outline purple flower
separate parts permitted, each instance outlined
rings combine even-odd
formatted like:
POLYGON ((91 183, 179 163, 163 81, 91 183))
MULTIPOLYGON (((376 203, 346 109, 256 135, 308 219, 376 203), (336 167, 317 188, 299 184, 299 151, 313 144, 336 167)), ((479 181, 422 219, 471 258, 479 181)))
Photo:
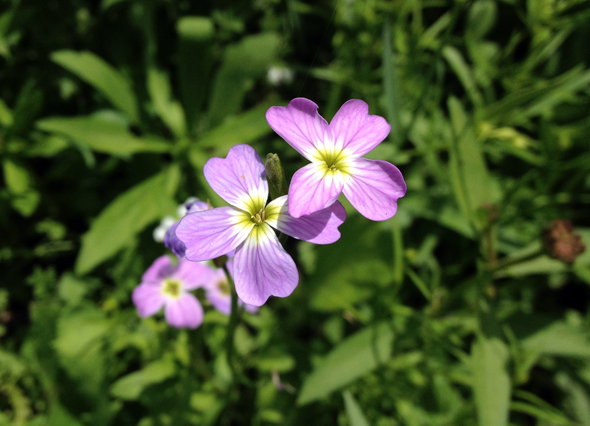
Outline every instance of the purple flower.
MULTIPOLYGON (((163 239, 165 246, 171 250, 179 258, 184 257, 186 248, 183 242, 178 239, 175 233, 177 226, 178 228, 179 221, 169 226, 163 239)), ((191 212, 207 210, 211 208, 209 203, 201 201, 195 198, 187 200, 185 204, 181 205, 178 210, 179 216, 182 217, 191 212)))
MULTIPOLYGON (((215 309, 225 315, 229 315, 231 312, 231 288, 225 271, 221 268, 212 268, 211 278, 205 286, 205 295, 215 309)), ((256 313, 259 309, 255 306, 247 304, 240 300, 238 302, 239 306, 244 306, 245 310, 251 313, 256 313)), ((233 275, 233 260, 229 259, 226 264, 231 275, 233 275)))
POLYGON ((289 190, 289 214, 293 217, 299 217, 313 213, 332 205, 342 192, 356 209, 367 218, 374 220, 384 220, 393 217, 397 210, 397 200, 405 195, 407 188, 401 173, 394 165, 384 161, 366 159, 362 157, 386 138, 391 128, 383 117, 368 114, 368 106, 363 100, 348 100, 340 109, 329 124, 317 112, 318 106, 313 102, 304 98, 296 98, 291 101, 287 107, 270 107, 266 114, 267 121, 272 129, 284 139, 287 143, 312 163, 294 173, 289 190))
POLYGON ((186 258, 192 261, 202 261, 217 258, 235 249, 234 268, 234 278, 237 294, 243 302, 260 307, 271 296, 286 297, 293 292, 298 283, 298 273, 293 259, 284 251, 272 227, 295 238, 320 244, 330 244, 341 238, 337 227, 343 222, 347 214, 340 203, 335 203, 331 207, 298 219, 289 216, 287 195, 280 197, 267 204, 268 188, 264 165, 255 150, 247 145, 237 145, 231 148, 226 158, 212 158, 205 164, 204 174, 210 186, 233 207, 223 207, 187 214, 180 222, 175 233, 186 246, 186 258))
POLYGON ((161 256, 155 260, 143 275, 141 284, 134 289, 132 299, 140 316, 147 317, 154 315, 164 307, 166 321, 172 326, 178 328, 186 327, 196 329, 203 322, 203 309, 195 296, 188 291, 205 286, 212 278, 211 268, 202 263, 192 262, 185 259, 179 259, 178 264, 174 266, 168 256, 161 256))

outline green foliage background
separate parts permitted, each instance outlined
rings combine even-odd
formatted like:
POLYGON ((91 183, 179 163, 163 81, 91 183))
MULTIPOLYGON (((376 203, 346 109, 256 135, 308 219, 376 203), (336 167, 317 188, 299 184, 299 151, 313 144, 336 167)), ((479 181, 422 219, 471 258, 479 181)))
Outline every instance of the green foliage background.
POLYGON ((569 266, 540 252, 542 231, 554 219, 571 219, 585 243, 590 245, 590 48, 590 2, 586 0, 317 0, 197 0, 56 0, 38 1, 0 0, 0 150, 3 174, 0 201, 0 425, 62 426, 95 425, 397 425, 420 426, 590 425, 590 252, 569 266), (297 95, 313 99, 328 120, 348 98, 361 98, 393 125, 390 137, 369 155, 398 165, 409 187, 393 220, 371 223, 349 207, 340 242, 324 247, 290 240, 286 246, 299 265, 301 280, 292 297, 270 300, 257 315, 243 314, 234 334, 234 366, 227 365, 228 318, 208 308, 203 326, 193 331, 170 329, 161 316, 140 320, 129 298, 144 271, 166 249, 151 238, 154 227, 190 195, 224 205, 203 180, 202 167, 211 156, 224 156, 235 143, 251 143, 260 153, 279 152, 289 176, 305 162, 268 127, 264 114, 269 105, 284 105, 297 95), (275 86, 266 78, 270 66, 286 67, 294 71, 294 81, 275 86))

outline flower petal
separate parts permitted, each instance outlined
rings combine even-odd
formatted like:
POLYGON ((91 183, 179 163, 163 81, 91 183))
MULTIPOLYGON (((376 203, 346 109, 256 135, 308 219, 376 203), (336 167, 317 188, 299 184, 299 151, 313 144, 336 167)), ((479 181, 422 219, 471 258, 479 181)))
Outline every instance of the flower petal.
POLYGON ((337 201, 331 206, 308 215, 295 218, 288 214, 289 202, 288 196, 282 196, 269 203, 266 209, 267 223, 282 232, 292 237, 317 244, 329 244, 338 240, 341 235, 338 228, 346 218, 346 212, 341 203, 337 201))
POLYGON ((338 198, 344 186, 344 178, 342 172, 338 170, 332 171, 328 169, 325 163, 311 163, 294 173, 289 189, 289 214, 296 218, 316 212, 332 205, 338 198))
POLYGON ((343 192, 352 205, 364 216, 369 219, 378 221, 388 219, 394 216, 397 210, 397 200, 405 195, 407 188, 401 173, 393 164, 384 161, 359 158, 354 163, 351 171, 352 179, 347 180, 343 192))
POLYGON ((291 101, 287 107, 283 107, 277 106, 269 108, 266 114, 266 118, 271 128, 280 136, 292 147, 302 155, 311 161, 315 156, 316 148, 323 145, 324 141, 331 138, 330 126, 317 112, 318 106, 313 102, 305 98, 296 98, 291 101))
POLYGON ((237 250, 234 260, 234 273, 235 285, 238 296, 243 302, 256 306, 262 306, 270 296, 286 297, 292 293, 298 284, 298 273, 294 262, 290 255, 285 252, 271 227, 267 223, 253 229, 251 234, 237 250))
POLYGON ((170 226, 166 232, 163 240, 165 246, 171 250, 178 258, 182 258, 185 254, 186 248, 183 242, 177 237, 175 232, 178 226, 179 222, 177 222, 170 226))
POLYGON ((135 288, 132 294, 132 300, 140 316, 145 318, 153 315, 159 311, 166 301, 165 297, 161 293, 159 284, 143 283, 135 288))
POLYGON ((369 152, 386 138, 390 132, 391 127, 383 117, 375 115, 369 115, 369 111, 368 104, 361 100, 354 99, 346 102, 342 106, 332 119, 330 126, 336 145, 341 145, 347 153, 352 155, 361 156, 369 152))
POLYGON ((251 212, 252 205, 265 205, 268 195, 268 185, 265 172, 265 167, 258 153, 248 145, 236 145, 230 149, 226 158, 212 158, 204 165, 204 174, 211 187, 228 203, 242 210, 255 214, 257 212, 251 212))
POLYGON ((244 310, 249 313, 252 314, 257 314, 259 311, 259 307, 245 303, 241 301, 240 300, 239 305, 243 306, 244 310))
POLYGON ((188 290, 192 290, 203 287, 207 288, 216 279, 217 273, 217 268, 213 268, 206 262, 197 262, 191 261, 185 258, 180 258, 178 264, 177 269, 171 277, 182 281, 183 289, 188 290))
POLYGON ((161 221, 159 225, 154 229, 153 233, 153 237, 156 242, 163 242, 167 231, 177 220, 171 216, 165 216, 161 221))
POLYGON ((198 301, 195 296, 189 293, 184 293, 182 296, 175 300, 169 300, 165 309, 165 320, 172 326, 178 328, 187 327, 193 329, 198 327, 203 322, 204 313, 201 305, 198 301))
POLYGON ((209 203, 209 202, 200 201, 200 200, 195 198, 195 199, 188 202, 183 206, 187 209, 185 214, 194 212, 207 210, 212 208, 212 207, 209 203))
POLYGON ((219 291, 211 290, 206 292, 206 296, 214 308, 220 312, 225 315, 229 315, 231 312, 231 294, 225 294, 219 291))
POLYGON ((254 225, 246 213, 231 207, 222 207, 209 210, 187 214, 180 222, 176 231, 176 235, 186 246, 186 258, 192 261, 201 261, 213 259, 226 254, 237 247, 247 236, 254 225))
POLYGON ((156 259, 143 275, 142 278, 142 283, 150 283, 154 284, 159 285, 164 278, 168 277, 175 271, 175 267, 172 263, 170 258, 166 254, 156 259))

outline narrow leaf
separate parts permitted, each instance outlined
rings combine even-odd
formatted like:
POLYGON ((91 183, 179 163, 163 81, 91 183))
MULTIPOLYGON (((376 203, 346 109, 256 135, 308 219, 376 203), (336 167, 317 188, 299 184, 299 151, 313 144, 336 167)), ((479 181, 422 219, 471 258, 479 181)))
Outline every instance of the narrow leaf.
POLYGON ((141 370, 136 372, 131 373, 121 378, 114 383, 111 388, 111 393, 113 396, 128 400, 136 400, 140 395, 142 391, 150 385, 162 382, 173 375, 175 371, 174 364, 172 360, 165 358, 153 362, 149 364, 141 370))
POLYGON ((77 273, 82 274, 87 273, 96 266, 111 257, 124 247, 142 230, 149 224, 175 210, 176 205, 172 197, 178 184, 180 171, 177 167, 172 167, 137 185, 118 197, 105 208, 92 224, 89 231, 82 237, 82 246, 77 260, 75 269, 77 273))
POLYGON ((400 99, 399 80, 396 73, 395 66, 395 60, 391 37, 391 23, 389 18, 385 20, 383 28, 383 38, 384 42, 383 53, 383 85, 386 99, 387 115, 388 121, 391 126, 391 131, 390 135, 396 147, 400 142, 400 114, 401 104, 400 99))
POLYGON ((507 426, 508 418, 511 388, 510 381, 506 366, 508 351, 505 344, 497 338, 489 339, 481 337, 472 347, 472 361, 473 387, 479 423, 480 426, 507 426))
POLYGON ((581 328, 562 321, 555 321, 548 326, 522 340, 522 345, 525 349, 542 354, 575 357, 590 357, 590 341, 586 335, 585 331, 581 328))
POLYGON ((468 95, 475 106, 480 106, 484 103, 482 97, 476 85, 474 77, 471 69, 464 59, 460 52, 456 48, 446 45, 442 51, 443 56, 447 61, 464 87, 468 95))
POLYGON ((241 110, 243 101, 247 92, 251 87, 255 79, 264 76, 277 54, 279 45, 279 37, 271 32, 246 37, 236 44, 227 48, 224 54, 222 66, 216 76, 213 86, 210 105, 210 120, 213 125, 219 124, 225 117, 236 114, 241 110))
POLYGON ((363 376, 389 360, 391 356, 394 335, 389 324, 383 323, 373 327, 366 328, 345 340, 333 349, 305 381, 297 400, 298 405, 302 405, 321 398, 363 376))
POLYGON ((40 129, 49 132, 57 133, 83 144, 96 151, 112 154, 126 155, 141 152, 166 152, 170 150, 171 145, 159 139, 151 137, 138 137, 134 135, 124 126, 117 122, 97 117, 88 117, 54 117, 37 121, 36 126, 40 129))
POLYGON ((60 50, 52 53, 51 58, 54 62, 60 65, 91 85, 100 92, 117 108, 126 113, 129 119, 134 122, 139 121, 139 115, 137 102, 130 83, 128 79, 121 73, 102 59, 91 52, 85 51, 79 52, 68 50, 60 50))
POLYGON ((213 21, 205 17, 189 17, 182 17, 178 22, 177 27, 179 39, 179 78, 183 104, 186 116, 187 125, 189 132, 194 131, 198 118, 204 107, 210 86, 211 71, 214 63, 213 50, 214 46, 212 42, 215 32, 213 21))
POLYGON ((170 83, 167 74, 162 71, 152 67, 148 71, 148 91, 150 95, 154 109, 161 119, 167 125, 177 138, 185 137, 186 131, 185 115, 181 105, 172 98, 170 83))
POLYGON ((347 416, 349 420, 350 426, 369 426, 369 423, 366 419, 363 413, 361 408, 356 401, 351 393, 347 389, 343 394, 347 416))
POLYGON ((492 202, 490 190, 490 178, 482 151, 481 141, 476 135, 459 100, 451 96, 448 101, 449 109, 455 135, 452 142, 453 146, 450 158, 450 167, 451 179, 459 208, 467 218, 471 218, 480 229, 486 223, 479 223, 476 215, 486 202, 492 202))

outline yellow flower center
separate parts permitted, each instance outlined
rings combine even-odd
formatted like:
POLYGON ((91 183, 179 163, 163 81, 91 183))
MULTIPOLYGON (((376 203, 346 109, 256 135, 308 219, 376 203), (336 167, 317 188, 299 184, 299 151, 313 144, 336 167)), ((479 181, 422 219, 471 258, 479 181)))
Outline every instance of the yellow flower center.
POLYGON ((349 162, 347 161, 348 157, 344 150, 333 147, 325 147, 318 148, 315 157, 318 163, 324 163, 327 171, 334 173, 339 171, 348 175, 349 171, 349 162))
POLYGON ((217 286, 221 294, 227 295, 231 294, 231 290, 229 284, 227 280, 223 280, 219 282, 218 282, 217 286))
POLYGON ((161 291, 163 295, 171 297, 176 298, 180 297, 182 288, 182 284, 180 281, 173 279, 165 279, 163 283, 161 291))
POLYGON ((250 216, 253 223, 257 226, 259 226, 266 221, 266 213, 264 207, 259 209, 259 211, 255 214, 250 216))

